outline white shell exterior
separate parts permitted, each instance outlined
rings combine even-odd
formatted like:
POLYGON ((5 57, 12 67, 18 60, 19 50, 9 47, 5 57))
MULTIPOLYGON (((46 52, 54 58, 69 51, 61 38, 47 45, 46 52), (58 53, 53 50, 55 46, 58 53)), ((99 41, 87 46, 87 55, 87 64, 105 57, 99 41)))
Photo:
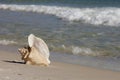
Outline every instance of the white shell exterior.
MULTIPOLYGON (((47 44, 40 38, 39 38, 32 34, 31 33, 28 37, 28 43, 30 48, 31 46, 31 51, 29 55, 29 57, 33 63, 38 64, 46 64, 46 65, 50 64, 49 56, 50 56, 49 50, 47 44)), ((28 62, 28 64, 29 64, 29 63, 28 62)))

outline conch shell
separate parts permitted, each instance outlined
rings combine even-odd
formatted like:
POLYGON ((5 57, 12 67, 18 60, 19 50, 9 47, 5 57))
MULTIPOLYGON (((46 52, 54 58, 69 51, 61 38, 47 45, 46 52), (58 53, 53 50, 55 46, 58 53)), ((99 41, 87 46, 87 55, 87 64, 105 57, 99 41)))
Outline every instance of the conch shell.
POLYGON ((50 53, 47 45, 42 39, 37 37, 32 34, 31 33, 28 37, 28 46, 23 48, 18 49, 18 50, 21 54, 22 58, 23 61, 24 59, 25 64, 37 65, 41 65, 48 66, 50 64, 50 60, 49 59, 50 53))

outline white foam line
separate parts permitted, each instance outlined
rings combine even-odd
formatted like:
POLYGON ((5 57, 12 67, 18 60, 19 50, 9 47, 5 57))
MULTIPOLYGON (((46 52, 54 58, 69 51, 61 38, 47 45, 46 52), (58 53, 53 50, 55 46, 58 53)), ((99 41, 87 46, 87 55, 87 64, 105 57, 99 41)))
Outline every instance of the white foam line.
POLYGON ((15 44, 17 44, 17 42, 10 40, 0 40, 0 44, 3 45, 15 44))

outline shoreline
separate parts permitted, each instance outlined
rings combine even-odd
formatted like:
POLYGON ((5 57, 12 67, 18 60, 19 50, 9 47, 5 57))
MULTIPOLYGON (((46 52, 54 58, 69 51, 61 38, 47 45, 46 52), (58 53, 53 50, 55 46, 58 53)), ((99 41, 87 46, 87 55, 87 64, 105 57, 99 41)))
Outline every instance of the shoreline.
POLYGON ((9 46, 6 48, 10 48, 5 50, 5 47, 4 49, 0 48, 1 49, 3 49, 0 52, 0 79, 3 80, 69 80, 67 79, 72 80, 119 80, 120 78, 120 72, 107 70, 103 69, 98 69, 90 67, 78 65, 77 64, 73 64, 61 62, 55 61, 54 62, 54 59, 49 67, 45 67, 33 65, 28 65, 22 64, 22 59, 21 61, 20 56, 21 55, 17 54, 17 47, 9 47, 9 46))

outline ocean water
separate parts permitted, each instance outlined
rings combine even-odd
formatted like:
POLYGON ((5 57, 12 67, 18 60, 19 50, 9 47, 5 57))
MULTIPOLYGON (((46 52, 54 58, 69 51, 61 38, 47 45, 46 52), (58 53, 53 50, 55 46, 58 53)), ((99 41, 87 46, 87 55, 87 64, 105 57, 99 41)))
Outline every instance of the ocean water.
MULTIPOLYGON (((120 9, 120 5, 119 7, 120 1, 118 0, 23 0, 0 0, 0 44, 3 45, 9 45, 22 46, 27 45, 27 36, 31 33, 35 34, 36 36, 40 37, 45 40, 49 47, 51 52, 55 52, 60 54, 65 53, 69 55, 73 55, 77 56, 74 58, 82 58, 81 55, 84 56, 94 58, 99 58, 96 64, 94 60, 89 59, 95 63, 90 65, 95 65, 95 64, 99 65, 99 61, 103 59, 107 59, 104 65, 108 66, 111 65, 113 70, 114 66, 113 64, 117 64, 115 68, 120 71, 119 58, 120 60, 120 9), (109 65, 105 64, 108 62, 110 61, 109 65)), ((89 62, 84 62, 86 61, 82 60, 84 64, 88 64, 89 62)), ((87 60, 89 61, 88 57, 87 60)))

